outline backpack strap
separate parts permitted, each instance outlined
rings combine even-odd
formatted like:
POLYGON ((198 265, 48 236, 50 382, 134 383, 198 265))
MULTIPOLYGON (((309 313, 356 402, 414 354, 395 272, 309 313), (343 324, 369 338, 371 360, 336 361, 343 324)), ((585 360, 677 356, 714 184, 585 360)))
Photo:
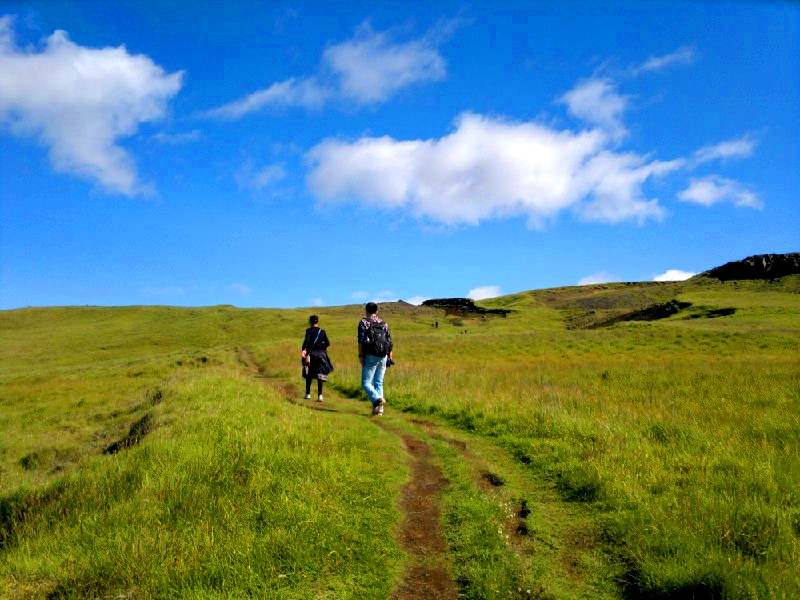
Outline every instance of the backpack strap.
POLYGON ((315 339, 311 346, 311 347, 308 351, 308 353, 310 353, 316 345, 317 342, 322 331, 322 330, 323 329, 319 328, 315 339))

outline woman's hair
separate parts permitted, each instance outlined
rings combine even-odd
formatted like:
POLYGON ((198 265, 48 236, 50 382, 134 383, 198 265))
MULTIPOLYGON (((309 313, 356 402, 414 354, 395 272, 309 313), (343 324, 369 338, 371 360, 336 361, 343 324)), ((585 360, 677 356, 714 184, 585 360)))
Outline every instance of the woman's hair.
POLYGON ((317 315, 311 315, 309 318, 309 323, 312 325, 314 325, 318 323, 319 319, 317 315))

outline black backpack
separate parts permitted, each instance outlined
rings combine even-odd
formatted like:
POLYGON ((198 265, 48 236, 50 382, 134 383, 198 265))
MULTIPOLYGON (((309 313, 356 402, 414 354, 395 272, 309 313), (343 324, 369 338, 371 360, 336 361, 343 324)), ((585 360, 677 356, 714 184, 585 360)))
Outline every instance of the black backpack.
POLYGON ((367 333, 367 338, 364 345, 366 353, 376 356, 381 357, 387 356, 391 350, 391 345, 388 328, 385 322, 381 321, 371 321, 367 333))

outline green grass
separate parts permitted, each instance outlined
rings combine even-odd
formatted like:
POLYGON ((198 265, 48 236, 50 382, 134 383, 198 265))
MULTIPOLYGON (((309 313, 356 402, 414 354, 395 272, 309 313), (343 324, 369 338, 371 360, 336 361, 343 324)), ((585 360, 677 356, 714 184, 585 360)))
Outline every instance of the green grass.
MULTIPOLYGON (((85 356, 39 352, 40 362, 29 369, 9 359, 2 386, 2 495, 0 499, 0 597, 83 598, 89 597, 164 598, 231 598, 248 596, 282 598, 380 598, 388 595, 404 556, 391 539, 397 517, 393 502, 405 477, 400 444, 364 420, 337 424, 343 417, 332 415, 327 419, 291 406, 274 389, 244 373, 228 340, 212 331, 197 331, 189 318, 184 349, 164 331, 152 336, 167 347, 158 352, 135 346, 154 343, 146 334, 127 345, 125 326, 113 334, 85 325, 41 343, 59 344, 67 340, 85 356), (93 367, 91 362, 98 332, 117 344, 117 353, 93 367), (102 452, 114 442, 127 437, 134 423, 148 423, 139 442, 112 454, 102 452), (210 338, 219 345, 196 351, 210 338)), ((86 309, 104 316, 91 322, 140 321, 135 309, 86 309)), ((175 309, 169 309, 169 320, 156 309, 147 309, 150 318, 176 326, 175 309)), ((13 339, 22 340, 18 320, 13 339)))
MULTIPOLYGON (((513 310, 507 318, 454 317, 432 309, 387 304, 383 313, 392 326, 398 364, 387 374, 388 417, 420 416, 439 424, 446 437, 467 440, 473 452, 467 457, 440 440, 431 440, 451 483, 443 501, 449 552, 462 597, 608 598, 794 598, 800 591, 800 390, 800 276, 769 283, 699 280, 670 284, 615 284, 527 292, 482 303, 513 310), (691 303, 691 307, 660 321, 630 321, 592 330, 582 327, 672 298, 691 303), (525 500, 532 508, 526 526, 537 534, 514 541, 504 537, 510 508, 525 500), (495 470, 508 484, 485 490, 476 475, 483 468, 495 470), (736 308, 734 315, 712 317, 719 308, 736 308)), ((0 312, 0 597, 176 597, 388 598, 407 559, 393 540, 399 490, 408 473, 401 442, 358 416, 314 413, 289 404, 277 389, 300 384, 298 350, 308 311, 149 307, 106 308, 74 307, 0 312), (238 347, 251 348, 271 379, 255 380, 236 357, 238 347), (141 421, 149 430, 137 443, 114 454, 102 454, 141 421)), ((359 306, 316 310, 329 335, 336 370, 330 384, 346 396, 361 396, 354 340, 359 306)))

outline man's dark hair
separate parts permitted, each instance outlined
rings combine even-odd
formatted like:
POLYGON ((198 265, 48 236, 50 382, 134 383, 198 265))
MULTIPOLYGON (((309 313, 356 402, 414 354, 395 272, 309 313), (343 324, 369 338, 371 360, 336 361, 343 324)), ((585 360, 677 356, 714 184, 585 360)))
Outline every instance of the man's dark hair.
POLYGON ((378 307, 376 303, 372 302, 368 302, 365 307, 367 314, 372 315, 376 314, 378 310, 378 307))
POLYGON ((309 323, 312 325, 314 325, 318 323, 319 319, 317 315, 311 315, 309 318, 309 323))

